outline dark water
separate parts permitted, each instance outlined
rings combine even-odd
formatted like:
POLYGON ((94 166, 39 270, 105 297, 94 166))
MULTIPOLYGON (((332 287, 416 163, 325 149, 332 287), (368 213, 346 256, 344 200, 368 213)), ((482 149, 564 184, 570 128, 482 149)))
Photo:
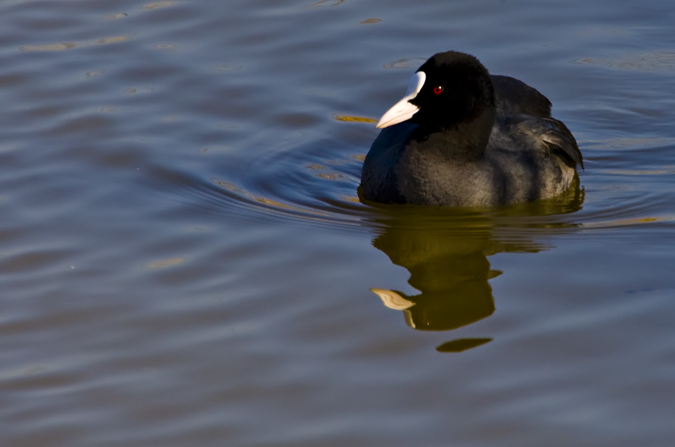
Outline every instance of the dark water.
POLYGON ((501 1, 415 2, 398 0, 250 1, 14 1, 0 4, 0 446, 672 446, 675 438, 675 299, 675 9, 671 2, 501 1), (377 132, 372 122, 402 95, 411 73, 432 53, 450 48, 474 53, 493 73, 516 76, 539 89, 554 102, 554 114, 573 129, 587 161, 577 189, 554 201, 483 211, 431 210, 412 207, 369 208, 357 201, 361 162, 377 132))

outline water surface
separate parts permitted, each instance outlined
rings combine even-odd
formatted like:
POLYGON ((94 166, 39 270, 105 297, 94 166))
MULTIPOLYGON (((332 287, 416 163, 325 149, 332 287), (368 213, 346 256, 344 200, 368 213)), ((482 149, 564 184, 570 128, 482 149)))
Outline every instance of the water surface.
POLYGON ((674 303, 675 195, 675 57, 674 10, 669 2, 493 1, 428 2, 388 1, 63 1, 14 1, 0 2, 0 304, 0 445, 16 446, 411 446, 672 446, 675 393, 674 303), (556 200, 487 210, 451 210, 363 205, 356 195, 363 158, 377 133, 373 121, 401 96, 413 71, 431 54, 451 49, 473 53, 494 73, 515 76, 542 91, 577 138, 586 160, 577 186, 556 200))

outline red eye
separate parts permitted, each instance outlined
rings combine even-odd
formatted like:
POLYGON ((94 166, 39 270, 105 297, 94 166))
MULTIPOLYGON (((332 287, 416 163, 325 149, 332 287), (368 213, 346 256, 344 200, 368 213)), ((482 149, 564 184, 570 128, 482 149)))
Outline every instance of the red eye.
POLYGON ((433 90, 434 94, 439 95, 443 92, 443 87, 441 86, 435 86, 433 90))

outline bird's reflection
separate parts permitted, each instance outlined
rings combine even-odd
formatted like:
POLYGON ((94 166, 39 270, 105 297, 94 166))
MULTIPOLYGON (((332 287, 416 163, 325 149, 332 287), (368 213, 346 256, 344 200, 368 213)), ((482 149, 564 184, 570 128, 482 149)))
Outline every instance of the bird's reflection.
MULTIPOLYGON (((556 233, 573 231, 576 225, 567 214, 580 210, 584 195, 577 180, 565 195, 554 199, 501 208, 484 212, 404 206, 381 207, 375 223, 379 230, 373 241, 374 246, 388 255, 392 262, 407 269, 410 273, 409 284, 421 293, 409 295, 399 291, 380 288, 371 289, 382 301, 386 307, 403 312, 406 324, 413 329, 444 331, 460 328, 490 316, 496 309, 489 280, 503 273, 491 268, 487 257, 502 252, 536 252, 552 247, 547 241, 556 233)), ((459 352, 487 343, 492 339, 483 337, 451 340, 436 348, 443 352, 459 352)))

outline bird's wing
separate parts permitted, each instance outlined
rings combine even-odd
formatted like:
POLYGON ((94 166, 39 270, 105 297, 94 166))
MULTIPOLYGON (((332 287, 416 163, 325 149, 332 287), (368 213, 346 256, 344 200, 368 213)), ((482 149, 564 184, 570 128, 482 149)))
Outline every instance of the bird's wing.
POLYGON ((507 76, 492 75, 490 76, 494 89, 497 115, 504 118, 524 114, 530 115, 534 117, 543 118, 550 117, 551 107, 551 102, 543 95, 540 92, 521 81, 507 76))
POLYGON ((575 168, 578 164, 583 168, 583 157, 581 152, 574 137, 568 128, 560 121, 550 117, 540 118, 521 114, 511 120, 511 124, 515 132, 526 138, 532 139, 536 141, 535 147, 545 150, 558 157, 568 166, 575 168))

